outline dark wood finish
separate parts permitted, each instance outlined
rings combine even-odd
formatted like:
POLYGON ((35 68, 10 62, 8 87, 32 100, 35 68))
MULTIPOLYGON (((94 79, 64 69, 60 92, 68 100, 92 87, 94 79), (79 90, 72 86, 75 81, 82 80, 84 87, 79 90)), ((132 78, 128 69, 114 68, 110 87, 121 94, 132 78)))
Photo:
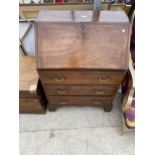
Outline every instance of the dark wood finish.
POLYGON ((57 105, 95 105, 104 106, 104 104, 111 103, 113 99, 112 97, 102 97, 96 96, 98 97, 94 96, 48 96, 48 101, 49 99, 50 104, 57 105))
POLYGON ((127 69, 127 64, 128 54, 127 50, 128 46, 129 22, 127 17, 123 11, 101 11, 99 15, 94 15, 92 11, 41 11, 37 19, 37 38, 36 43, 40 46, 37 46, 37 53, 38 57, 37 62, 37 67, 43 69, 48 68, 61 69, 59 68, 70 69, 84 68, 86 69, 90 68, 95 69, 127 69))
POLYGON ((37 97, 37 87, 39 79, 38 73, 37 73, 35 61, 34 57, 26 56, 20 56, 19 59, 19 88, 20 92, 19 90, 19 96, 22 97, 37 97))
POLYGON ((110 86, 112 87, 108 86, 94 85, 46 85, 44 86, 47 91, 47 95, 82 95, 80 96, 85 95, 89 95, 106 96, 113 96, 115 95, 118 88, 118 86, 110 86))
POLYGON ((19 61, 20 66, 19 67, 19 77, 20 81, 19 82, 19 112, 22 113, 45 113, 46 105, 47 103, 43 89, 39 80, 39 78, 38 74, 36 70, 35 58, 34 57, 24 56, 20 56, 19 61))
POLYGON ((100 71, 80 70, 74 70, 70 71, 64 70, 66 71, 58 70, 57 71, 53 70, 47 71, 39 70, 40 80, 41 78, 42 83, 47 84, 97 84, 101 85, 102 84, 117 85, 121 82, 124 76, 124 71, 116 72, 118 71, 107 71, 103 70, 102 72, 100 69, 100 71))
MULTIPOLYGON (((104 111, 106 112, 110 112, 112 109, 112 105, 113 107, 112 103, 107 103, 106 101, 106 104, 102 105, 96 105, 95 106, 99 107, 103 107, 104 111)), ((57 105, 57 106, 50 104, 48 106, 49 111, 54 112, 56 111, 56 107, 60 107, 63 105, 57 105)), ((73 106, 84 106, 82 105, 78 105, 80 104, 76 105, 73 106)), ((71 105, 67 105, 65 106, 69 106, 71 105)), ((90 105, 90 104, 89 103, 89 105, 90 105)), ((94 105, 93 105, 93 106, 94 106, 94 105)))
POLYGON ((130 34, 130 24, 126 14, 122 11, 101 11, 99 14, 92 11, 41 11, 35 23, 36 45, 36 62, 39 75, 49 102, 48 109, 54 111, 56 107, 67 105, 85 105, 102 106, 105 111, 111 111, 112 105, 112 101, 118 88, 122 81, 128 67, 129 40, 130 34))
POLYGON ((96 24, 103 23, 122 23, 120 24, 125 23, 125 24, 129 22, 127 16, 124 11, 101 11, 98 13, 94 12, 91 10, 75 11, 65 10, 61 10, 57 11, 53 10, 45 11, 47 10, 44 10, 40 11, 36 20, 38 22, 43 22, 60 23, 64 23, 69 22, 69 24, 72 23, 78 23, 82 22, 86 23, 90 22, 88 23, 96 22, 96 24))
POLYGON ((55 111, 56 109, 56 107, 65 106, 85 106, 83 105, 87 106, 87 105, 103 107, 106 112, 107 112, 111 111, 112 107, 112 102, 113 98, 111 97, 103 97, 105 98, 101 97, 91 96, 92 97, 88 96, 48 96, 48 99, 50 104, 48 105, 48 109, 51 111, 55 111))
POLYGON ((45 113, 45 109, 41 104, 42 101, 38 98, 26 98, 22 97, 24 98, 19 98, 19 104, 20 102, 19 107, 19 112, 22 113, 37 113, 35 114, 39 113, 37 114, 41 113, 45 113))
MULTIPOLYGON (((25 4, 21 4, 19 5, 19 9, 20 17, 24 19, 23 17, 25 17, 27 19, 33 19, 33 20, 37 18, 39 11, 44 10, 93 10, 93 3, 86 2, 88 3, 65 3, 57 4, 59 3, 53 4, 42 3, 36 4, 37 3, 25 4)), ((116 4, 116 3, 108 5, 110 4, 105 2, 103 4, 102 2, 101 10, 123 10, 127 13, 125 14, 129 14, 131 9, 131 5, 127 4, 116 4)))

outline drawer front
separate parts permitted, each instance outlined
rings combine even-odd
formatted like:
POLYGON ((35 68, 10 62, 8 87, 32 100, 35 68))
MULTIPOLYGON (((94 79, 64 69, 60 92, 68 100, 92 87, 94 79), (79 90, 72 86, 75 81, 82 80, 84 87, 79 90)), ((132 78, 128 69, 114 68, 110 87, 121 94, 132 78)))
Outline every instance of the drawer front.
POLYGON ((93 95, 104 96, 108 95, 110 96, 114 96, 118 88, 117 86, 107 86, 91 85, 87 85, 89 86, 83 85, 45 85, 45 87, 47 95, 93 95))
POLYGON ((44 113, 45 112, 45 108, 41 105, 40 99, 36 98, 19 98, 19 112, 22 113, 44 113))
POLYGON ((120 84, 124 76, 125 72, 122 71, 122 72, 97 71, 39 71, 39 73, 42 83, 47 84, 107 84, 116 85, 120 84))
POLYGON ((51 103, 51 105, 61 105, 59 106, 64 105, 97 105, 95 106, 100 105, 111 104, 113 99, 113 97, 104 97, 88 96, 48 96, 49 103, 49 107, 51 103))

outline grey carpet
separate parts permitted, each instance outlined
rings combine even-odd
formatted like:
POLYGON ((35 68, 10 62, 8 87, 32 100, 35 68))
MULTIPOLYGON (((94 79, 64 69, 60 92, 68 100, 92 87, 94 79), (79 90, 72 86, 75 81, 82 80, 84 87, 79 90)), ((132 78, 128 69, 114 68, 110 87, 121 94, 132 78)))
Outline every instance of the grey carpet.
POLYGON ((113 103, 113 109, 111 113, 104 112, 103 108, 87 107, 66 107, 58 108, 56 112, 48 112, 44 115, 32 115, 22 114, 19 116, 20 124, 20 155, 134 155, 134 132, 128 133, 121 136, 118 133, 118 128, 122 126, 121 113, 120 107, 121 97, 119 93, 115 99, 113 103))

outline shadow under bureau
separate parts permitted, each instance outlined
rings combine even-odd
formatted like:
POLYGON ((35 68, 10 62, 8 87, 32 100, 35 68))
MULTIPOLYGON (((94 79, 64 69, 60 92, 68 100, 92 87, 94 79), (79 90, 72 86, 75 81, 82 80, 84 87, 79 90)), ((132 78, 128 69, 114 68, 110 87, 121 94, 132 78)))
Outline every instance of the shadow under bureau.
POLYGON ((67 105, 91 105, 103 107, 105 111, 111 111, 113 99, 119 87, 128 68, 128 60, 130 36, 130 24, 127 15, 122 11, 102 11, 98 12, 88 11, 40 11, 35 23, 36 47, 36 56, 37 68, 39 75, 42 84, 48 100, 48 106, 49 110, 55 110, 56 107, 67 105))

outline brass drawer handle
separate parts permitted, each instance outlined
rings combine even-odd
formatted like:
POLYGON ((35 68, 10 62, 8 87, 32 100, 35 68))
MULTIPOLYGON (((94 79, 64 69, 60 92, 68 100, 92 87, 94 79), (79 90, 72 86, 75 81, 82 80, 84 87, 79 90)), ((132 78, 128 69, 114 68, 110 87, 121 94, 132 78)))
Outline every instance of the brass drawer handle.
POLYGON ((64 79, 64 76, 56 76, 55 80, 59 82, 64 81, 65 77, 64 79))
POLYGON ((96 94, 99 95, 103 95, 104 93, 104 91, 102 90, 96 90, 96 94))
POLYGON ((65 101, 60 101, 60 104, 67 104, 69 102, 65 101))
POLYGON ((108 77, 100 77, 98 78, 99 82, 103 82, 108 81, 111 79, 108 77))
POLYGON ((97 100, 92 103, 96 104, 102 104, 102 101, 99 101, 97 100))
POLYGON ((66 90, 62 90, 61 89, 57 90, 57 93, 60 94, 65 94, 66 92, 66 90))

